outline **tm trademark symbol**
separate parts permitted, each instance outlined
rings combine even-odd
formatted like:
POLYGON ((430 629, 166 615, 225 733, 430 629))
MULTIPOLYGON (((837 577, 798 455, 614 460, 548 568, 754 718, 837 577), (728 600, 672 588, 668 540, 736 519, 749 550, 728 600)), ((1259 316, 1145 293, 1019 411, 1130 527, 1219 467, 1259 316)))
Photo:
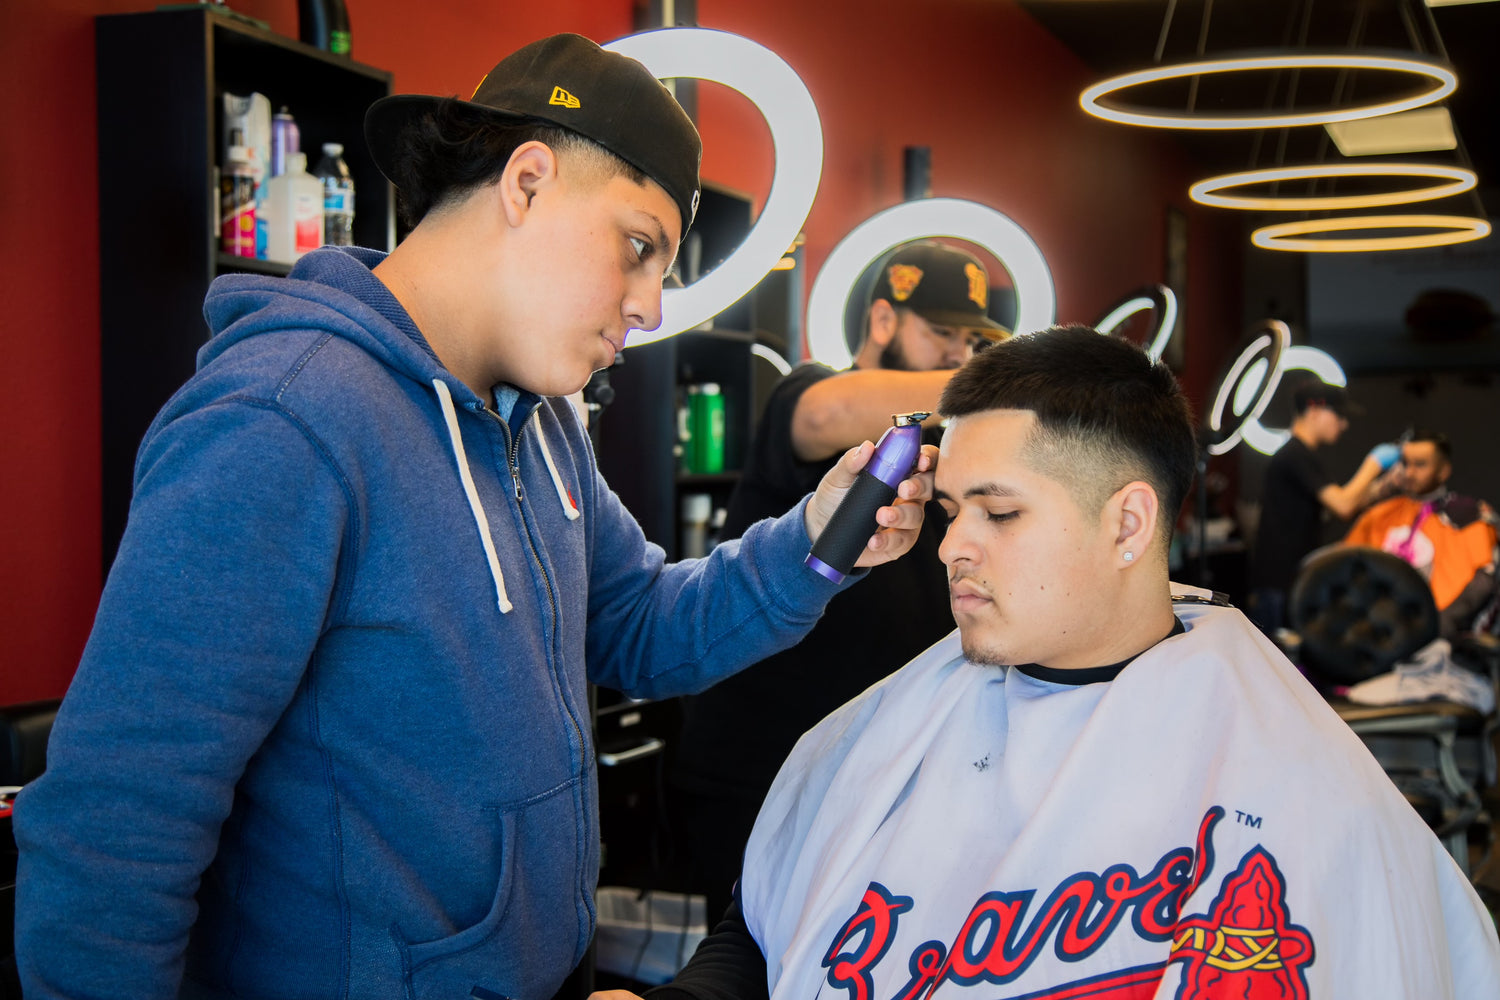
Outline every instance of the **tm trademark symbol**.
POLYGON ((1237 822, 1248 827, 1255 828, 1261 828, 1262 818, 1239 810, 1235 810, 1237 822))

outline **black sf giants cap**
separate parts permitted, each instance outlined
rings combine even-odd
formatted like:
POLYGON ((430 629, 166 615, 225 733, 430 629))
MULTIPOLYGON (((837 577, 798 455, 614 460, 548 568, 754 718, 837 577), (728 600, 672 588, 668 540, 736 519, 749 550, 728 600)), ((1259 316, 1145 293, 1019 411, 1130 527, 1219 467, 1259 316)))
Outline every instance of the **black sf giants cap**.
POLYGON ((987 271, 977 258, 963 251, 937 243, 919 242, 901 246, 887 257, 874 284, 871 299, 886 299, 893 307, 909 309, 936 326, 974 328, 993 340, 1007 339, 1011 332, 988 316, 989 281, 987 271))
MULTIPOLYGON (((534 121, 559 126, 590 139, 655 180, 678 205, 685 234, 698 208, 701 141, 694 124, 673 96, 639 61, 604 49, 581 35, 564 33, 537 40, 506 57, 485 76, 466 104, 493 116, 498 122, 534 121)), ((442 98, 423 95, 393 95, 373 103, 365 115, 365 137, 378 168, 391 179, 399 137, 405 126, 441 105, 442 98)))

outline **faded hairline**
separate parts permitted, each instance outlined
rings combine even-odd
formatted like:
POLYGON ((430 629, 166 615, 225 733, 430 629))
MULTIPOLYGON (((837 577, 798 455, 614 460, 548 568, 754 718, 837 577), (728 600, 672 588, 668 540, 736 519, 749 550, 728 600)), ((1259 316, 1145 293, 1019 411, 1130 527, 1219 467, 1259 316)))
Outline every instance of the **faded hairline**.
POLYGON ((1070 427, 1048 426, 1031 410, 1036 418, 1021 451, 1021 457, 1034 471, 1065 486, 1081 511, 1090 519, 1097 519, 1111 497, 1131 482, 1141 482, 1150 486, 1158 501, 1158 543, 1164 546, 1170 542, 1174 516, 1165 509, 1160 493, 1144 463, 1134 459, 1129 450, 1109 436, 1070 427))

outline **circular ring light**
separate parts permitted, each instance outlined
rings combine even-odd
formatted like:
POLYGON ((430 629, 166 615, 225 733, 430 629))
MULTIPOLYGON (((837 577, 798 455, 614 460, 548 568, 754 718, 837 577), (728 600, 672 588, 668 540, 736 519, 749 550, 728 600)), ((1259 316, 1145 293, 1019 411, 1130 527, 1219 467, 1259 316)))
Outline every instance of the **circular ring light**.
POLYGON ((1268 226, 1252 231, 1251 243, 1264 249, 1311 252, 1357 252, 1423 248, 1447 245, 1482 239, 1490 234, 1492 225, 1486 220, 1475 217, 1444 215, 1382 215, 1295 221, 1268 226), (1430 228, 1430 233, 1395 237, 1295 239, 1290 237, 1323 233, 1393 228, 1430 228))
POLYGON ((1457 77, 1451 68, 1438 62, 1401 55, 1343 52, 1315 53, 1310 52, 1239 56, 1155 67, 1106 79, 1082 91, 1078 102, 1086 113, 1111 121, 1149 127, 1206 130, 1258 129, 1322 124, 1366 118, 1409 110, 1443 99, 1456 89, 1457 77), (1430 86, 1412 95, 1395 100, 1348 107, 1334 107, 1302 112, 1258 112, 1221 116, 1204 115, 1116 103, 1104 104, 1104 97, 1130 87, 1159 81, 1214 74, 1281 69, 1350 69, 1375 70, 1412 75, 1427 80, 1430 86))
POLYGON ((1147 349, 1148 356, 1154 361, 1159 360, 1175 329, 1178 309, 1176 297, 1170 288, 1161 284, 1155 284, 1131 293, 1110 309, 1094 326, 1099 333, 1109 335, 1115 332, 1126 319, 1148 309, 1153 310, 1157 323, 1157 329, 1147 349))
POLYGON ((761 358, 771 365, 781 376, 789 375, 792 370, 791 365, 782 355, 765 345, 757 343, 752 345, 751 350, 752 355, 761 358))
POLYGON ((1040 249, 1021 227, 999 211, 975 202, 948 198, 928 198, 902 203, 866 219, 837 244, 820 269, 809 297, 807 317, 809 351, 814 359, 836 369, 848 368, 852 360, 844 333, 844 309, 847 298, 866 267, 891 248, 908 241, 931 237, 951 237, 966 240, 991 251, 1012 277, 1017 299, 1016 333, 1033 332, 1052 326, 1055 316, 1055 295, 1052 279, 1040 249))
POLYGON ((1230 363, 1219 382, 1219 388, 1208 416, 1208 428, 1222 435, 1219 440, 1208 445, 1206 449, 1212 455, 1226 454, 1245 438, 1246 427, 1260 428, 1259 419, 1270 402, 1281 377, 1283 356, 1290 346, 1290 330, 1284 322, 1268 319, 1252 330, 1243 349, 1230 363))
POLYGON ((670 28, 629 35, 603 47, 638 60, 659 78, 694 78, 723 84, 746 96, 766 119, 774 146, 775 166, 770 191, 760 215, 740 246, 721 265, 686 288, 664 290, 661 325, 653 331, 629 331, 627 346, 639 346, 698 326, 747 294, 776 264, 801 231, 817 191, 823 158, 823 133, 813 98, 795 72, 774 52, 748 39, 727 32, 696 28, 670 28))
POLYGON ((1472 170, 1439 165, 1400 163, 1381 164, 1334 164, 1255 170, 1212 177, 1193 184, 1189 191, 1190 198, 1200 204, 1235 209, 1281 211, 1370 208, 1424 201, 1460 194, 1476 187, 1478 178, 1472 170), (1379 177, 1422 177, 1443 179, 1444 183, 1409 190, 1361 195, 1314 197, 1280 197, 1220 194, 1225 189, 1291 180, 1310 180, 1352 176, 1379 177))
MULTIPOLYGON (((1282 371, 1299 370, 1310 371, 1326 384, 1343 387, 1348 383, 1343 370, 1331 356, 1318 349, 1299 345, 1287 348, 1283 353, 1281 363, 1282 371)), ((1275 454, 1291 437, 1291 431, 1284 429, 1267 428, 1256 419, 1245 423, 1241 428, 1243 440, 1248 446, 1265 455, 1275 454)))

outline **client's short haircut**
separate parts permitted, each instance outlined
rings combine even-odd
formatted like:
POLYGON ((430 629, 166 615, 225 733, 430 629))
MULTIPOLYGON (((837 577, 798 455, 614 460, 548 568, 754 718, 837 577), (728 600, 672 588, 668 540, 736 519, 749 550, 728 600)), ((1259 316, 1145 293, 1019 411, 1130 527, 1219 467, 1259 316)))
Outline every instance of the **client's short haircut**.
POLYGON ((1163 543, 1167 542, 1192 482, 1198 456, 1191 407, 1171 371, 1129 341, 1101 335, 1090 327, 1071 324, 1013 338, 972 357, 950 380, 938 404, 941 415, 951 418, 996 409, 1030 410, 1038 421, 1022 455, 1033 469, 1070 487, 1082 510, 1097 515, 1109 497, 1131 481, 1147 481, 1158 494, 1163 543))
POLYGON ((1437 453, 1444 463, 1451 464, 1452 458, 1452 446, 1449 438, 1444 432, 1426 428, 1416 428, 1406 440, 1412 443, 1432 443, 1437 453))

